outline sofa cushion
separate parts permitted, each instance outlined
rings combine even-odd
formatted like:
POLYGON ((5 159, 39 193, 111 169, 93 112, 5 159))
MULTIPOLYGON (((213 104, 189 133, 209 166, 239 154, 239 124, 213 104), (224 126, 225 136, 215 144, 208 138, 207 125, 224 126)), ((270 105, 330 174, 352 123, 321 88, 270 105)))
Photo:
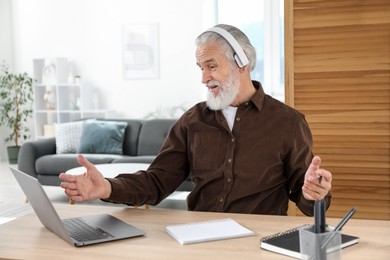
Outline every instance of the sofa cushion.
POLYGON ((83 126, 83 121, 76 121, 78 122, 60 123, 56 123, 54 124, 56 140, 56 152, 57 154, 68 153, 75 153, 77 150, 80 144, 80 140, 82 132, 83 126))
POLYGON ((153 160, 157 157, 154 155, 146 155, 142 156, 124 156, 120 158, 116 158, 111 162, 114 163, 149 163, 149 164, 153 162, 153 160))
POLYGON ((137 156, 152 155, 157 155, 169 132, 172 127, 177 120, 175 119, 155 119, 149 120, 144 122, 141 128, 140 135, 139 133, 138 143, 137 156))
MULTIPOLYGON (((126 119, 122 121, 127 123, 127 126, 125 132, 123 146, 123 153, 124 155, 135 156, 137 155, 137 147, 139 134, 142 124, 142 120, 132 119, 126 119)), ((121 121, 123 120, 113 119, 101 119, 99 120, 110 121, 121 121)))
POLYGON ((78 153, 86 153, 93 154, 97 153, 104 154, 123 154, 123 144, 125 129, 128 123, 117 121, 102 121, 98 120, 96 121, 89 121, 84 124, 79 146, 78 153))

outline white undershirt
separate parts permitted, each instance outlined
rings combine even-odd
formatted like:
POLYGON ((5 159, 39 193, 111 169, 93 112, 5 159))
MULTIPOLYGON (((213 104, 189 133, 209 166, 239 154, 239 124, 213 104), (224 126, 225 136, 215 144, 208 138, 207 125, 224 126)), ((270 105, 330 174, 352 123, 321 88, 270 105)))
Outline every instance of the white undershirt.
POLYGON ((223 109, 222 110, 223 115, 224 115, 227 122, 230 130, 232 131, 234 123, 237 110, 237 107, 236 107, 229 106, 223 109))

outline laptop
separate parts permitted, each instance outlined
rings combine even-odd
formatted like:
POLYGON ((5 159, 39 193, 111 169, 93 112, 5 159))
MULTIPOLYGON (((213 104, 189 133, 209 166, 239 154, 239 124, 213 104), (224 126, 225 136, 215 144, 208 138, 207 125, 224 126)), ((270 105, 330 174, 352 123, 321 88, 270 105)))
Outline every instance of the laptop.
POLYGON ((72 245, 77 247, 135 237, 146 235, 145 232, 134 227, 108 214, 103 214, 80 217, 75 218, 61 219, 55 209, 44 190, 42 186, 37 179, 17 169, 10 167, 11 170, 22 189, 29 201, 32 207, 42 224, 48 229, 72 245))

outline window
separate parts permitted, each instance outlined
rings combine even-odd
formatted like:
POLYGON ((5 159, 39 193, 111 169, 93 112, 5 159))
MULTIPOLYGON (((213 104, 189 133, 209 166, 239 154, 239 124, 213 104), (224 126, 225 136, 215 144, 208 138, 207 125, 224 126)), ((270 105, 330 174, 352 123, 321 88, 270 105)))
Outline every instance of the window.
POLYGON ((266 93, 284 102, 284 10, 284 4, 283 0, 241 0, 238 2, 235 0, 214 0, 215 19, 216 23, 224 23, 233 25, 241 29, 249 38, 256 49, 257 53, 257 61, 255 69, 251 74, 252 78, 261 82, 266 93))

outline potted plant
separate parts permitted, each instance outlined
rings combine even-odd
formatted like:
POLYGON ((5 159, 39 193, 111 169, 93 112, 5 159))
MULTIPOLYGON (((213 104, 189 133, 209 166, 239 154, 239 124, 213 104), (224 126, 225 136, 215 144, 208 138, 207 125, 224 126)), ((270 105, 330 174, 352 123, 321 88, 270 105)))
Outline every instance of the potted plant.
POLYGON ((4 62, 0 69, 0 124, 4 125, 10 129, 10 134, 3 140, 7 143, 11 143, 11 145, 7 147, 8 156, 10 164, 16 164, 19 151, 22 142, 30 137, 28 123, 28 119, 32 117, 33 87, 33 80, 26 72, 17 74, 10 73, 8 67, 4 62))

